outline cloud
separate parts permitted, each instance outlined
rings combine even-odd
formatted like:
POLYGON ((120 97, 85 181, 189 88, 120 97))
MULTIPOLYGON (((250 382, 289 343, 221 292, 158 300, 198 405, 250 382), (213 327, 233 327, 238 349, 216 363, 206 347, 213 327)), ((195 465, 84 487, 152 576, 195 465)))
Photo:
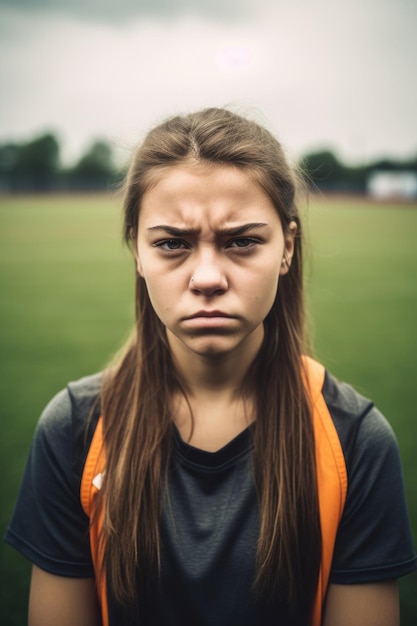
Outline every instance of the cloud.
POLYGON ((253 0, 0 0, 0 6, 16 9, 23 12, 57 14, 65 15, 92 20, 96 22, 116 21, 121 22, 140 16, 145 17, 160 18, 168 20, 184 16, 198 16, 218 21, 235 21, 245 17, 257 9, 253 0))
POLYGON ((91 137, 102 136, 122 145, 134 143, 142 133, 162 117, 202 107, 230 105, 266 123, 296 155, 323 145, 336 149, 342 158, 363 161, 381 154, 408 155, 417 149, 415 114, 417 102, 414 77, 417 42, 414 31, 417 4, 408 12, 399 9, 399 5, 408 7, 408 0, 386 0, 383 12, 377 0, 353 0, 344 7, 326 0, 263 3, 263 10, 239 21, 212 21, 201 16, 185 15, 174 20, 147 16, 137 16, 123 22, 84 20, 55 13, 27 13, 4 9, 0 27, 0 83, 2 87, 0 138, 25 138, 51 128, 60 132, 63 144, 70 156, 85 148, 91 137))

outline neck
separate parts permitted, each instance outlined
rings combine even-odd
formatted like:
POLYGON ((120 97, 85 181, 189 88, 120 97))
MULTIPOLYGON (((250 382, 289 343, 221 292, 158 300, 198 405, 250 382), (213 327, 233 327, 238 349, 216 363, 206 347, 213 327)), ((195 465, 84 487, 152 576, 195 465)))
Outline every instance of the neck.
POLYGON ((187 347, 174 336, 168 333, 168 339, 174 364, 186 391, 191 395, 198 395, 202 393, 220 394, 229 391, 231 396, 235 393, 239 394, 248 370, 259 351, 263 338, 263 328, 259 328, 247 339, 245 344, 230 352, 207 356, 194 352, 187 347))
POLYGON ((254 406, 252 394, 243 385, 248 370, 259 350, 263 337, 263 332, 258 332, 242 350, 237 350, 221 355, 207 357, 190 351, 174 337, 168 336, 174 363, 181 380, 185 394, 174 394, 172 401, 172 409, 173 419, 184 440, 199 448, 211 451, 215 451, 230 441, 254 420, 254 406))

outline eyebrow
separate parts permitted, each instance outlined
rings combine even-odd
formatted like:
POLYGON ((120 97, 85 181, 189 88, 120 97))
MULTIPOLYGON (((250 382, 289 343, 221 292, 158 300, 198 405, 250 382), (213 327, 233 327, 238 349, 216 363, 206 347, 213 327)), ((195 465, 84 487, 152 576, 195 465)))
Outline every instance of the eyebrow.
POLYGON ((269 226, 265 223, 248 223, 243 225, 232 228, 221 229, 220 233, 224 235, 235 236, 244 234, 248 231, 261 228, 269 226))
MULTIPOLYGON (((173 227, 168 225, 156 225, 146 229, 149 231, 163 231, 172 236, 192 236, 198 234, 199 230, 191 228, 190 229, 173 227)), ((238 236, 244 234, 248 231, 269 226, 265 223, 257 223, 249 223, 230 228, 220 229, 219 233, 222 235, 231 236, 238 236)))

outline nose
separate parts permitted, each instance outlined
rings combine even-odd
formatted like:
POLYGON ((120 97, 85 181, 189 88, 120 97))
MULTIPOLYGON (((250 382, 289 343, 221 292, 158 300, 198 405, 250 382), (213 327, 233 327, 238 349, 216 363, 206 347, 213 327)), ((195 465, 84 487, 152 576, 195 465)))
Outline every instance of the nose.
POLYGON ((198 293, 209 296, 224 293, 228 288, 228 281, 221 260, 215 252, 210 251, 200 254, 194 266, 192 275, 190 279, 189 287, 194 293, 198 293))

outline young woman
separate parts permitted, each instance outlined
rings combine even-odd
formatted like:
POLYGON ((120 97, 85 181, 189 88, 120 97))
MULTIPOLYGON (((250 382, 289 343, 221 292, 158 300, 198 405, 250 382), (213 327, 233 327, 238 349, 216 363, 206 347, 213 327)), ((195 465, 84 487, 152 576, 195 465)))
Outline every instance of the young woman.
POLYGON ((151 131, 135 155, 125 183, 124 234, 135 258, 137 323, 134 336, 117 363, 101 374, 72 383, 49 404, 39 422, 16 508, 6 539, 34 563, 29 606, 29 626, 151 625, 156 626, 252 626, 257 625, 394 626, 400 624, 396 578, 415 569, 416 560, 411 541, 397 447, 390 427, 374 406, 306 356, 302 272, 302 229, 295 201, 296 181, 278 142, 261 126, 221 109, 211 109, 169 120, 151 131))

